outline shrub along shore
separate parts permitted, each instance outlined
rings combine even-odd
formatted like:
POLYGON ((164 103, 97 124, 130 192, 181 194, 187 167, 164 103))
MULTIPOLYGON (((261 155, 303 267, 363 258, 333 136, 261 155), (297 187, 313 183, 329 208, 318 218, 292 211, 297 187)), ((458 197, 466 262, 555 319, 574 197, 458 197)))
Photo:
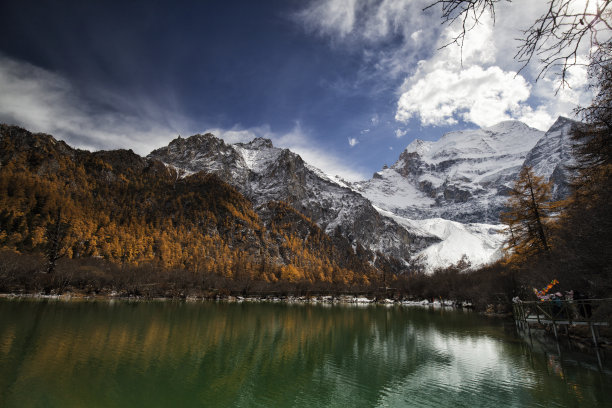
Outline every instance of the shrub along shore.
POLYGON ((233 278, 211 273, 197 273, 184 269, 170 269, 150 264, 140 265, 122 265, 99 258, 60 259, 53 274, 45 273, 45 258, 40 254, 24 254, 8 250, 0 250, 0 293, 16 296, 142 299, 223 300, 364 303, 370 302, 437 305, 468 307, 492 314, 506 315, 511 309, 511 300, 513 293, 508 277, 502 274, 494 267, 467 273, 452 267, 427 275, 422 273, 379 277, 368 284, 349 284, 342 282, 303 281, 293 282, 280 280, 273 282, 251 279, 244 275, 233 278))

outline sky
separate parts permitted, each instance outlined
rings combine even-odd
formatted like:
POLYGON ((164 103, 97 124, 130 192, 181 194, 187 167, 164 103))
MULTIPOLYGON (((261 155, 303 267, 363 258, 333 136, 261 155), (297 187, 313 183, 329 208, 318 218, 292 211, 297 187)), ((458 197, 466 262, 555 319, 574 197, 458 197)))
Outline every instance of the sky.
POLYGON ((590 101, 585 68, 577 66, 569 72, 570 87, 560 88, 554 75, 535 81, 539 67, 535 63, 517 73, 522 66, 513 59, 521 32, 546 8, 546 1, 525 0, 497 4, 495 23, 487 16, 469 32, 463 49, 453 45, 443 47, 458 31, 457 25, 443 25, 438 8, 423 10, 433 0, 278 0, 170 1, 23 0, 0 2, 0 122, 19 125, 29 130, 48 133, 74 146, 91 150, 129 148, 143 156, 179 136, 211 132, 230 143, 245 142, 257 137, 271 138, 276 147, 290 148, 323 171, 352 181, 367 178, 386 164, 392 164, 413 139, 436 140, 446 132, 488 126, 513 118, 545 131, 559 115, 573 117, 573 109, 590 101))

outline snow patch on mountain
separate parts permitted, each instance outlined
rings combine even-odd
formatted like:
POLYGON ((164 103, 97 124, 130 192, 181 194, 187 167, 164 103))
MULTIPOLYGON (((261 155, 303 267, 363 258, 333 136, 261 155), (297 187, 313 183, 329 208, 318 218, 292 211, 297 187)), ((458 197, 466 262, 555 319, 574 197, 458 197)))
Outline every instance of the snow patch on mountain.
POLYGON ((433 243, 415 255, 428 273, 440 268, 444 268, 457 263, 463 259, 468 260, 472 268, 477 268, 494 262, 502 257, 502 248, 506 235, 502 226, 490 224, 472 223, 467 224, 438 218, 415 220, 398 216, 388 211, 375 207, 381 214, 393 219, 412 233, 423 237, 436 238, 440 241, 433 243))
POLYGON ((440 238, 440 242, 432 245, 417 254, 417 256, 422 256, 426 270, 430 272, 438 268, 443 268, 458 263, 464 256, 470 263, 472 268, 480 267, 502 259, 502 247, 506 237, 499 225, 472 223, 464 224, 439 218, 418 221, 422 228, 440 238))
POLYGON ((390 211, 401 209, 405 207, 408 202, 413 206, 426 209, 436 204, 435 200, 419 190, 416 185, 393 169, 389 168, 380 171, 369 181, 367 189, 361 190, 356 190, 361 192, 375 205, 390 211))
POLYGON ((282 149, 274 148, 271 141, 269 139, 257 138, 249 143, 239 143, 232 146, 242 157, 247 168, 255 173, 260 174, 266 171, 278 158, 282 149))

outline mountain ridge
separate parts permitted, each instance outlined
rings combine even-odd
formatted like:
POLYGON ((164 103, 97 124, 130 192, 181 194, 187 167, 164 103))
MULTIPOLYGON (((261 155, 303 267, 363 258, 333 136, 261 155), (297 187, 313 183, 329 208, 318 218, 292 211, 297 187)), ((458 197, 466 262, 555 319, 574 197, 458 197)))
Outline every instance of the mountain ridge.
MULTIPOLYGON (((359 243, 370 250, 401 259, 407 265, 416 256, 424 257, 428 267, 445 267, 460 260, 460 251, 464 250, 475 267, 500 258, 503 236, 499 224, 499 214, 506 206, 507 194, 523 164, 536 164, 536 170, 554 168, 547 177, 554 175, 556 198, 566 194, 570 174, 562 164, 570 155, 569 134, 576 122, 562 117, 545 133, 518 121, 507 121, 485 128, 449 132, 436 141, 428 142, 417 139, 407 146, 394 164, 375 173, 371 179, 352 183, 338 181, 305 162, 296 153, 274 147, 270 140, 258 138, 248 143, 224 144, 222 156, 209 156, 209 162, 195 161, 170 149, 157 149, 148 156, 188 171, 202 170, 216 172, 260 206, 271 199, 281 198, 311 218, 328 233, 345 236, 351 243, 359 243), (452 237, 462 237, 465 245, 454 246, 446 242, 452 237), (477 243, 486 255, 480 256, 468 242, 477 243), (410 238, 402 242, 402 233, 397 233, 398 224, 410 238), (537 166, 543 158, 551 162, 546 166, 537 166), (429 262, 432 255, 439 261, 429 262), (390 235, 386 229, 396 229, 390 235), (447 234, 439 231, 455 231, 447 234)), ((191 146, 196 150, 203 147, 191 146)))
POLYGON ((281 281, 284 285, 366 285, 380 273, 368 257, 328 235, 310 220, 288 205, 280 202, 268 202, 265 211, 256 214, 250 201, 214 174, 201 172, 183 175, 159 161, 142 157, 129 150, 91 152, 75 149, 47 134, 35 134, 14 126, 0 125, 0 247, 29 252, 47 253, 50 238, 70 258, 101 258, 123 265, 156 265, 169 269, 185 269, 193 284, 214 286, 230 281, 233 288, 247 287, 255 281, 269 286, 281 281), (51 225, 65 225, 63 237, 51 238, 47 233, 51 225))
POLYGON ((358 243, 374 253, 380 252, 408 263, 411 255, 424 248, 437 238, 417 236, 399 225, 393 220, 378 213, 368 200, 353 190, 338 183, 316 171, 299 156, 289 150, 274 147, 270 141, 265 139, 256 139, 248 143, 238 143, 231 146, 221 142, 215 142, 216 146, 221 146, 221 153, 207 152, 208 144, 200 146, 200 136, 196 135, 182 141, 175 139, 166 147, 154 150, 148 157, 157 159, 167 164, 189 172, 200 171, 212 172, 236 188, 253 202, 256 208, 270 201, 285 201, 315 222, 331 236, 338 235, 345 236, 354 246, 358 243), (190 144, 190 150, 181 150, 174 146, 190 144))
MULTIPOLYGON (((517 121, 508 121, 486 128, 449 132, 433 143, 417 140, 409 144, 394 164, 375 173, 371 179, 353 183, 336 180, 306 162, 297 154, 289 150, 275 147, 270 139, 256 138, 247 143, 229 144, 209 133, 177 138, 143 158, 128 150, 89 152, 81 151, 51 137, 38 137, 24 130, 3 125, 3 141, 10 132, 21 132, 22 138, 13 138, 15 147, 57 152, 71 160, 88 155, 107 164, 114 170, 102 171, 101 176, 115 183, 119 172, 129 179, 129 174, 142 171, 156 161, 175 173, 178 180, 202 173, 213 175, 236 190, 252 203, 253 209, 264 223, 271 214, 271 203, 283 202, 318 226, 336 246, 352 252, 373 267, 379 262, 393 264, 395 273, 404 273, 418 258, 429 270, 457 263, 465 255, 474 267, 499 259, 504 236, 499 224, 499 214, 505 206, 507 192, 521 167, 526 164, 554 183, 555 198, 562 198, 568 193, 571 174, 571 143, 569 135, 578 122, 560 117, 547 132, 541 132, 517 121)), ((35 165, 39 162, 51 169, 59 166, 41 154, 29 153, 35 165)))

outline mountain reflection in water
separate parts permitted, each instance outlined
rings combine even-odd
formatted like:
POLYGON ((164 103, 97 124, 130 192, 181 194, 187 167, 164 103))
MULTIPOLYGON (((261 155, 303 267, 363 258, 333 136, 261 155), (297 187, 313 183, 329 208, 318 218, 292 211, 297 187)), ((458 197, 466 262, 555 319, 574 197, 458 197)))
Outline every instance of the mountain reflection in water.
POLYGON ((529 352, 521 340, 504 330, 502 322, 483 318, 475 314, 439 309, 375 306, 199 303, 151 302, 78 302, 1 300, 0 308, 0 407, 42 406, 74 407, 91 406, 262 406, 346 406, 485 407, 496 406, 605 406, 612 380, 611 375, 577 365, 563 367, 548 355, 529 352))

